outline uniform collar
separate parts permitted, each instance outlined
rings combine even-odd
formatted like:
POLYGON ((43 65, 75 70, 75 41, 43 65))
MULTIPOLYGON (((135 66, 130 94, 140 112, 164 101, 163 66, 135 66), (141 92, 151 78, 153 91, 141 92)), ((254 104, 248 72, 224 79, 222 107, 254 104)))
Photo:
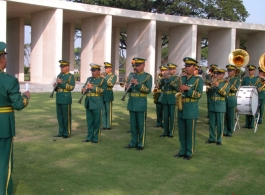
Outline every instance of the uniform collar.
POLYGON ((255 76, 254 74, 253 76, 249 76, 249 78, 254 78, 255 76))
POLYGON ((193 74, 189 76, 190 75, 185 76, 188 78, 186 79, 189 79, 195 75, 193 74))
POLYGON ((143 71, 139 73, 137 74, 143 74, 145 72, 143 71))

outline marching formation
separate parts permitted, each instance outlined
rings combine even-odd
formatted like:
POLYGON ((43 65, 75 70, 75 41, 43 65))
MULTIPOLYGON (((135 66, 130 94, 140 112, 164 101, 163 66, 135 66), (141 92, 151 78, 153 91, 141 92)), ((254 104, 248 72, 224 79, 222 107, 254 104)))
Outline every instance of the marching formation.
MULTIPOLYGON (((213 64, 209 66, 209 71, 204 80, 199 73, 200 67, 195 59, 188 57, 183 58, 184 65, 179 76, 177 72, 178 64, 168 63, 159 67, 160 72, 157 76, 152 91, 153 80, 152 75, 144 71, 146 59, 137 57, 132 59, 133 71, 126 77, 126 81, 119 84, 124 88, 125 92, 121 100, 125 100, 128 95, 127 109, 129 113, 131 139, 124 148, 129 149, 143 150, 146 145, 147 96, 152 92, 156 111, 156 122, 154 127, 163 129, 160 139, 171 138, 175 136, 175 125, 176 121, 180 148, 174 157, 189 160, 194 156, 196 137, 196 126, 199 115, 199 101, 203 94, 203 87, 206 86, 207 104, 207 112, 209 120, 209 136, 205 143, 223 145, 223 136, 232 137, 233 133, 239 124, 238 119, 241 114, 246 115, 244 127, 250 129, 255 128, 255 133, 258 124, 262 124, 265 101, 265 53, 259 58, 259 76, 255 76, 256 65, 248 64, 249 58, 247 51, 238 49, 230 53, 228 63, 225 69, 213 64), (242 80, 240 74, 242 67, 247 74, 242 80), (224 77, 227 71, 229 77, 224 77)), ((0 132, 0 151, 2 155, 0 159, 0 183, 0 194, 12 194, 12 189, 13 141, 15 130, 14 110, 20 110, 26 107, 31 94, 27 91, 22 94, 19 91, 19 84, 17 79, 5 73, 6 63, 6 44, 0 41, 0 84, 1 88, 0 95, 0 120, 4 124, 0 132)), ((112 111, 114 98, 113 89, 118 77, 112 73, 112 63, 104 62, 105 72, 101 73, 102 65, 90 63, 92 76, 87 79, 81 90, 81 96, 78 102, 81 104, 84 97, 84 107, 86 111, 87 135, 83 142, 100 143, 101 130, 112 130, 112 111)), ((75 84, 74 75, 69 72, 69 62, 60 59, 59 64, 61 71, 53 85, 54 89, 50 95, 51 99, 56 91, 56 108, 58 124, 58 133, 53 137, 61 137, 67 140, 71 135, 72 118, 71 113, 72 96, 70 92, 74 90, 75 84)))

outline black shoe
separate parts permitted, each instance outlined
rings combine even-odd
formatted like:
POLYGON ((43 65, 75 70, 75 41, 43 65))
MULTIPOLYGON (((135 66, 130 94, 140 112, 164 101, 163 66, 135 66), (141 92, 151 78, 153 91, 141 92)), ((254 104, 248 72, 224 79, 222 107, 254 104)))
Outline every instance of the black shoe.
POLYGON ((131 131, 127 131, 127 133, 131 133, 131 131))
POLYGON ((261 120, 260 122, 259 120, 258 124, 262 124, 261 120))
POLYGON ((139 150, 139 151, 144 149, 145 148, 139 146, 135 149, 138 150, 139 150))
POLYGON ((174 155, 175 158, 181 158, 185 156, 186 155, 182 155, 178 153, 179 154, 174 155))
POLYGON ((57 135, 59 134, 52 136, 54 137, 62 137, 62 135, 57 135))
POLYGON ((227 134, 226 137, 232 137, 232 135, 227 134))
POLYGON ((92 142, 89 140, 84 140, 81 142, 92 142))
POLYGON ((107 128, 103 127, 102 130, 107 130, 107 128))
POLYGON ((128 146, 124 146, 124 148, 131 149, 132 148, 136 148, 134 146, 126 145, 128 146))
POLYGON ((106 130, 111 130, 111 128, 106 128, 106 130))
POLYGON ((61 138, 65 139, 69 138, 69 136, 64 136, 61 138))
POLYGON ((165 135, 163 134, 158 137, 167 137, 169 135, 165 135))
POLYGON ((162 126, 153 126, 156 128, 162 128, 162 126))
POLYGON ((250 128, 248 126, 244 125, 243 128, 250 128))
POLYGON ((208 140, 204 143, 208 144, 215 143, 215 141, 212 141, 208 140))
POLYGON ((215 143, 218 145, 222 145, 222 143, 220 142, 215 143))
POLYGON ((229 135, 227 134, 223 134, 223 136, 227 137, 229 135))
POLYGON ((173 135, 169 135, 168 138, 173 138, 174 136, 173 135))
POLYGON ((193 157, 192 156, 185 155, 184 160, 189 160, 193 157))
POLYGON ((98 141, 92 141, 92 143, 98 143, 98 141))

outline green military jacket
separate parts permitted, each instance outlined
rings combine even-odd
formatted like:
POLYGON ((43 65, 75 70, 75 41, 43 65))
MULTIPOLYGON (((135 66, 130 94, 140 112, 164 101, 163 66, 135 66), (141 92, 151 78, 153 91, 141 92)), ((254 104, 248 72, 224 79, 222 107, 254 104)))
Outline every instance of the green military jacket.
POLYGON ((62 83, 60 85, 58 82, 57 86, 56 103, 59 104, 72 104, 72 99, 71 90, 72 92, 75 86, 75 82, 74 75, 68 72, 69 73, 62 74, 64 73, 60 73, 57 77, 57 78, 62 79, 62 83))
POLYGON ((147 93, 148 95, 151 91, 152 87, 152 77, 150 74, 143 71, 144 72, 138 73, 132 73, 129 75, 128 82, 130 82, 133 76, 138 81, 138 85, 135 85, 133 83, 128 91, 129 93, 129 98, 127 106, 128 111, 143 112, 147 111, 147 93))
POLYGON ((265 82, 264 78, 260 78, 260 86, 258 92, 259 90, 259 99, 263 99, 264 101, 265 97, 265 82))
POLYGON ((209 101, 209 111, 216 112, 222 112, 222 113, 226 112, 226 98, 229 92, 230 86, 229 82, 228 82, 224 80, 219 80, 219 86, 217 87, 214 86, 209 89, 209 93, 211 94, 209 101))
POLYGON ((197 119, 199 114, 198 105, 198 100, 201 98, 203 90, 203 81, 201 77, 192 75, 193 76, 187 77, 189 76, 182 76, 179 84, 181 84, 189 86, 190 88, 189 90, 185 91, 182 93, 183 101, 183 108, 182 110, 178 110, 178 117, 184 119, 197 119))
POLYGON ((83 87, 86 88, 86 86, 88 83, 93 84, 93 85, 92 89, 88 89, 86 95, 86 97, 84 105, 85 108, 91 110, 98 109, 102 109, 103 105, 103 95, 105 90, 107 90, 107 81, 99 76, 100 77, 89 77, 83 87))
POLYGON ((244 77, 242 81, 242 84, 240 85, 245 86, 257 86, 259 88, 261 84, 260 85, 260 80, 258 76, 255 76, 251 77, 244 77))
POLYGON ((28 105, 28 97, 20 93, 20 89, 18 80, 14 77, 5 73, 0 70, 0 125, 1 123, 0 132, 0 138, 7 138, 15 136, 15 120, 14 109, 16 110, 20 110, 24 108, 28 105))
MULTIPOLYGON (((213 75, 209 74, 208 73, 205 77, 205 83, 206 87, 210 85, 211 85, 211 84, 213 80, 212 79, 213 75)), ((207 88, 206 90, 207 98, 209 95, 208 89, 207 88)))
POLYGON ((234 76, 229 78, 229 84, 230 86, 228 95, 226 97, 226 102, 228 107, 233 107, 237 106, 237 99, 236 94, 238 90, 240 87, 240 78, 236 76, 234 76))
POLYGON ((180 77, 179 77, 176 75, 174 75, 169 78, 165 78, 161 79, 160 84, 159 82, 159 87, 161 90, 161 95, 157 101, 163 104, 176 104, 176 99, 175 94, 176 94, 179 87, 178 85, 180 77))
POLYGON ((110 73, 106 75, 105 78, 105 79, 107 83, 107 90, 104 91, 104 95, 103 100, 106 101, 113 101, 114 99, 113 90, 113 86, 115 85, 117 78, 117 76, 111 73, 110 73))
POLYGON ((156 84, 155 88, 157 89, 157 92, 154 92, 153 95, 154 103, 156 104, 161 102, 158 101, 161 95, 161 90, 159 86, 159 85, 161 81, 163 79, 158 77, 156 80, 155 86, 156 84))

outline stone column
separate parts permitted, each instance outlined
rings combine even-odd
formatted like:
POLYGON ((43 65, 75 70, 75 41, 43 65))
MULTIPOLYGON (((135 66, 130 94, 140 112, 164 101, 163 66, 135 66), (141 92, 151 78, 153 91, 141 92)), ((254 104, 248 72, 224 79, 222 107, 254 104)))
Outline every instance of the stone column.
POLYGON ((112 28, 112 36, 111 57, 112 61, 111 59, 111 62, 113 66, 114 64, 112 72, 117 76, 117 81, 115 82, 119 82, 120 78, 119 71, 119 64, 120 66, 119 61, 120 55, 119 50, 120 52, 119 48, 120 42, 120 28, 116 27, 112 28))
POLYGON ((197 60, 199 65, 203 65, 201 63, 201 42, 202 38, 201 34, 197 34, 197 45, 196 56, 196 60, 197 60))
MULTIPOLYGON (((247 36, 247 51, 250 57, 249 65, 250 64, 252 64, 256 66, 257 67, 259 67, 259 59, 261 56, 261 55, 265 53, 265 32, 260 32, 252 34, 251 34, 247 36)), ((256 68, 256 72, 255 75, 258 75, 258 71, 256 68)))
POLYGON ((234 29, 221 29, 219 30, 210 31, 209 33, 209 37, 208 62, 208 66, 212 64, 216 64, 221 68, 225 68, 228 63, 228 57, 231 51, 235 50, 236 38, 236 30, 234 29))
POLYGON ((127 44, 126 71, 126 75, 128 75, 132 70, 132 66, 131 64, 132 58, 136 57, 148 59, 147 60, 145 64, 145 71, 149 73, 153 76, 153 80, 154 79, 155 71, 155 56, 156 28, 156 21, 142 21, 140 22, 139 22, 128 24, 127 33, 127 44))
POLYGON ((7 62, 8 64, 6 68, 6 72, 14 76, 19 80, 17 81, 24 81, 24 18, 17 18, 9 20, 8 19, 7 26, 7 35, 8 49, 7 62))
POLYGON ((154 81, 155 82, 160 71, 159 68, 162 64, 161 63, 162 59, 161 61, 161 52, 162 48, 161 50, 162 40, 162 33, 161 31, 157 31, 156 38, 156 46, 155 57, 156 55, 155 64, 155 68, 154 81))
POLYGON ((50 9, 41 12, 33 13, 31 19, 32 38, 31 67, 31 82, 38 83, 46 84, 50 84, 54 83, 56 78, 60 71, 59 65, 59 61, 62 57, 62 39, 63 9, 50 9))
MULTIPOLYGON (((108 15, 104 16, 98 16, 89 18, 82 21, 82 34, 81 65, 81 82, 85 82, 88 77, 91 76, 90 63, 95 63, 103 66, 105 61, 111 62, 111 52, 112 20, 112 16, 108 15)), ((102 67, 102 72, 105 69, 102 67)))
POLYGON ((186 57, 191 57, 196 59, 197 39, 197 26, 195 25, 181 25, 183 26, 178 26, 170 29, 169 32, 169 55, 168 62, 170 62, 174 63, 178 65, 178 73, 181 73, 181 70, 184 66, 183 58, 186 57))
MULTIPOLYGON (((6 1, 2 1, 0 0, 0 22, 1 26, 0 35, 0 41, 5 42, 6 42, 6 33, 7 27, 6 29, 7 23, 7 3, 6 1)), ((8 50, 8 45, 7 48, 8 50)))
POLYGON ((63 31, 62 54, 62 60, 65 60, 70 62, 70 71, 73 75, 74 71, 74 65, 75 61, 74 50, 74 44, 75 28, 75 24, 73 23, 68 23, 63 25, 63 31))

